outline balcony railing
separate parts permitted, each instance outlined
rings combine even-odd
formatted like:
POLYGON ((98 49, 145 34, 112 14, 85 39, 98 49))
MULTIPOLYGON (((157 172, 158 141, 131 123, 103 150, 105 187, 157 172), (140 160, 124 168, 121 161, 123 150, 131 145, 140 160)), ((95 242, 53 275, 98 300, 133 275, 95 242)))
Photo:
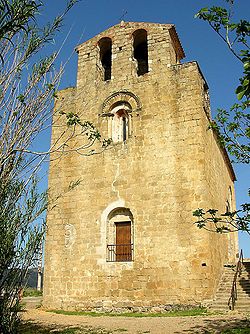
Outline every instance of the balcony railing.
POLYGON ((133 261, 133 244, 111 244, 107 245, 107 262, 120 262, 133 261))

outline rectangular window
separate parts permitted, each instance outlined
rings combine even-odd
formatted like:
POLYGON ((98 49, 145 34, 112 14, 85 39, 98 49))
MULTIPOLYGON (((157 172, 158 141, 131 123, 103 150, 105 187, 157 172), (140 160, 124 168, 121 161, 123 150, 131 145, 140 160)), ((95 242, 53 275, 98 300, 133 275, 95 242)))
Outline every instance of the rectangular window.
POLYGON ((115 223, 116 227, 116 261, 130 261, 132 260, 131 241, 131 223, 129 222, 119 222, 115 223))
POLYGON ((112 245, 107 245, 108 251, 108 259, 106 259, 110 262, 121 262, 132 261, 133 259, 133 245, 131 242, 131 222, 115 222, 116 236, 116 243, 112 245))

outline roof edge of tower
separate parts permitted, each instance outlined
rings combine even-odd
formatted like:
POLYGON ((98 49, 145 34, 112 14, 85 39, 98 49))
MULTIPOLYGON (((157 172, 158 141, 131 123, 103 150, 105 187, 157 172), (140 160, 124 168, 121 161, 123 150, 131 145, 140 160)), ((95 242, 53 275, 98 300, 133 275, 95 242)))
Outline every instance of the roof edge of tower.
POLYGON ((76 50, 77 53, 86 43, 99 36, 101 37, 102 36, 103 37, 108 34, 117 27, 122 28, 124 28, 128 26, 134 26, 136 30, 136 28, 147 29, 147 27, 152 26, 160 26, 164 27, 168 29, 176 51, 180 59, 182 59, 186 56, 183 49, 179 38, 174 25, 175 24, 144 22, 138 22, 128 21, 130 22, 121 21, 121 22, 108 28, 104 30, 82 43, 76 46, 75 50, 76 50))
POLYGON ((175 28, 175 25, 172 24, 169 30, 170 36, 173 42, 173 44, 177 54, 178 54, 180 60, 184 58, 185 58, 185 53, 184 51, 181 43, 179 37, 175 28))

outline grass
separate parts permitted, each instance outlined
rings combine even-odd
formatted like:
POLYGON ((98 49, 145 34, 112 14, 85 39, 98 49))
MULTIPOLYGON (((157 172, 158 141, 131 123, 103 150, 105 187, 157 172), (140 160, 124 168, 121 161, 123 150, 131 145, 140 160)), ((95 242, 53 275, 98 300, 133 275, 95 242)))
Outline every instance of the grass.
POLYGON ((221 334, 250 334, 250 328, 237 328, 233 329, 228 329, 221 332, 221 334))
POLYGON ((162 313, 139 313, 135 312, 119 313, 115 313, 93 312, 88 312, 74 311, 54 310, 50 310, 46 312, 50 312, 58 314, 68 315, 87 316, 98 317, 102 316, 117 317, 139 317, 137 318, 144 317, 168 317, 189 316, 193 316, 206 315, 207 311, 205 308, 194 308, 196 309, 184 310, 174 311, 170 311, 162 313))
POLYGON ((33 288, 26 288, 24 291, 24 292, 23 296, 26 297, 35 297, 42 296, 42 291, 39 291, 33 288))

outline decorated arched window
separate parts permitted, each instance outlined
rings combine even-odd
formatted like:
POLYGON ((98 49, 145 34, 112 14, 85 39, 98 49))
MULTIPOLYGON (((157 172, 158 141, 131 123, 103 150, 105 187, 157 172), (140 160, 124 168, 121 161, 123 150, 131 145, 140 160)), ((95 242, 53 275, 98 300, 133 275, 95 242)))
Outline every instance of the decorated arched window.
POLYGON ((133 93, 127 90, 119 90, 121 91, 114 92, 109 96, 105 99, 100 107, 100 111, 99 116, 105 119, 105 126, 107 126, 108 138, 112 139, 113 143, 125 143, 129 137, 131 137, 134 132, 133 125, 133 121, 134 117, 139 116, 142 106, 140 101, 138 97, 133 93))
POLYGON ((112 139, 114 143, 124 142, 127 140, 131 133, 131 107, 129 103, 125 101, 119 101, 112 106, 111 111, 111 115, 112 115, 110 127, 109 132, 110 130, 110 136, 112 139))

